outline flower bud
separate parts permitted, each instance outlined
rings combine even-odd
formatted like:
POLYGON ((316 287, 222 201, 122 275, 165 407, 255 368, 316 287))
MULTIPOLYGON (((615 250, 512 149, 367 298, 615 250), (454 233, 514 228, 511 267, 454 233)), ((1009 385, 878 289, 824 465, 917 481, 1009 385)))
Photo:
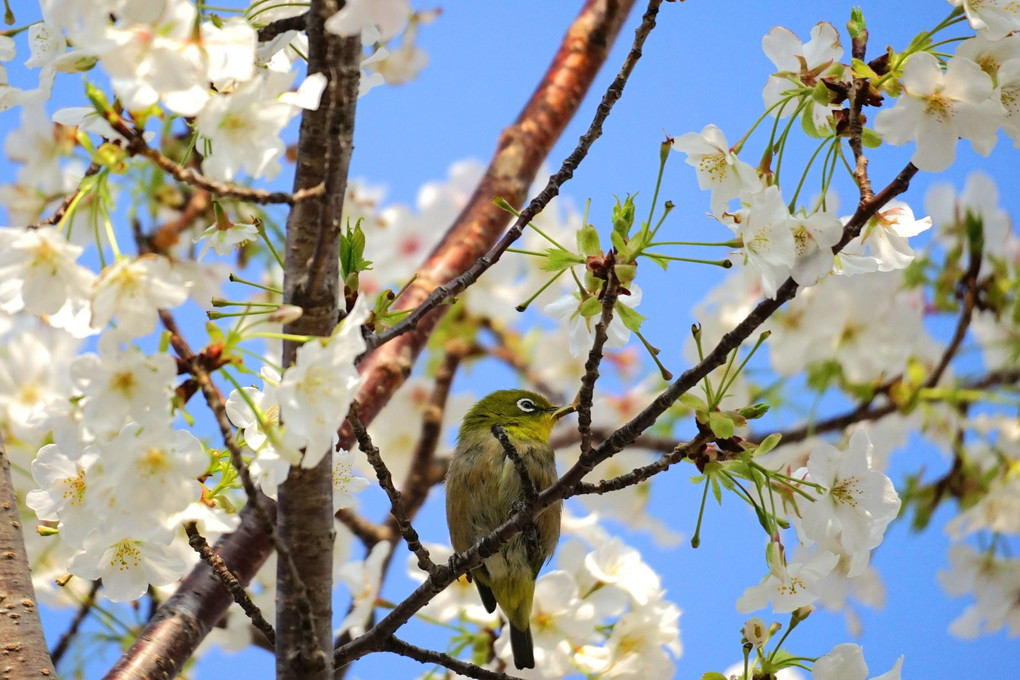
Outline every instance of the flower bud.
POLYGON ((742 629, 743 641, 751 644, 760 649, 767 642, 770 632, 770 630, 762 619, 758 617, 752 617, 745 622, 742 629))
POLYGON ((586 225, 577 232, 577 245, 580 253, 586 256, 596 256, 602 254, 598 233, 596 228, 592 225, 586 225))

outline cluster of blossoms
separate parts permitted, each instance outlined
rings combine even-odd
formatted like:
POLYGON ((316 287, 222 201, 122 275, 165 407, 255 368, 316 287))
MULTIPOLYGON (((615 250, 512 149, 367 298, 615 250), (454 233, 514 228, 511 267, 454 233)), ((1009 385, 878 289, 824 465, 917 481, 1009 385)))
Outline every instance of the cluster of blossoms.
POLYGON ((787 559, 786 550, 778 534, 772 537, 766 553, 770 572, 759 585, 747 589, 736 605, 740 611, 749 612, 764 607, 769 600, 775 613, 786 613, 812 604, 827 592, 833 599, 841 600, 837 593, 846 593, 852 580, 867 574, 871 551, 881 543, 886 527, 897 515, 901 502, 890 479, 881 470, 875 469, 871 455, 873 446, 866 432, 858 429, 850 438, 848 448, 843 452, 830 445, 821 445, 812 450, 807 459, 806 468, 792 472, 791 477, 801 480, 808 502, 799 501, 790 517, 801 545, 797 560, 787 559))
MULTIPOLYGON (((164 348, 150 353, 139 349, 156 328, 158 311, 179 308, 190 296, 207 308, 224 276, 223 267, 160 254, 122 255, 116 241, 113 210, 116 186, 102 173, 89 179, 78 162, 63 163, 78 144, 95 153, 83 132, 124 141, 95 107, 57 111, 52 125, 44 109, 58 73, 102 69, 121 106, 142 122, 160 106, 166 114, 191 118, 203 149, 202 172, 215 179, 272 178, 285 151, 281 133, 302 109, 316 109, 326 78, 315 73, 293 90, 293 80, 307 50, 306 37, 293 30, 259 43, 256 26, 302 11, 297 7, 223 19, 201 19, 193 2, 174 0, 153 5, 115 0, 89 4, 50 0, 42 3, 42 20, 28 27, 29 67, 39 69, 38 88, 26 91, 4 84, 2 106, 23 106, 22 126, 5 140, 9 156, 24 163, 16 184, 0 188, 12 222, 30 223, 70 193, 79 191, 59 225, 0 229, 0 332, 5 333, 0 378, 0 420, 9 450, 29 460, 36 488, 28 494, 28 504, 59 538, 50 538, 44 569, 36 570, 37 588, 52 591, 52 576, 70 573, 85 579, 103 578, 105 596, 116 601, 138 599, 150 585, 164 586, 179 578, 196 559, 177 531, 184 520, 199 520, 210 538, 236 527, 236 516, 202 501, 215 490, 199 482, 216 469, 215 458, 190 431, 176 429, 178 364, 164 348), (98 274, 82 264, 89 244, 95 245, 102 268, 98 274), (80 354, 77 339, 99 334, 98 352, 80 354), (43 334, 51 340, 34 348, 29 338, 43 334)), ((266 390, 231 396, 228 407, 254 453, 253 471, 271 494, 292 463, 314 464, 325 454, 360 382, 352 361, 364 348, 359 328, 366 315, 361 305, 335 335, 302 346, 295 365, 281 375, 265 369, 266 390), (270 427, 282 416, 288 427, 270 427)), ((405 1, 365 9, 369 3, 350 2, 329 24, 339 35, 361 35, 372 50, 361 94, 382 81, 384 71, 405 79, 425 62, 408 37, 398 63, 383 68, 389 54, 382 45, 406 24, 412 12, 405 1)), ((334 472, 337 505, 351 505, 351 494, 368 484, 351 473, 352 454, 337 454, 334 472)), ((250 225, 215 225, 206 234, 219 255, 256 236, 250 225)), ((14 41, 0 36, 0 60, 14 58, 14 41)))
MULTIPOLYGON (((640 553, 617 538, 608 536, 591 518, 565 520, 564 530, 579 536, 563 543, 557 551, 556 568, 541 575, 537 581, 531 625, 535 648, 536 670, 517 672, 528 678, 558 678, 577 672, 604 678, 671 677, 674 671, 673 659, 682 654, 678 625, 680 610, 666 599, 659 577, 642 559, 640 553)), ((462 578, 430 601, 421 614, 446 623, 478 626, 483 636, 498 623, 498 614, 485 611, 474 585, 462 578)), ((497 657, 487 665, 494 667, 511 662, 509 628, 505 625, 495 647, 497 657)), ((420 582, 425 577, 410 557, 407 570, 411 578, 420 582)), ((429 546, 433 558, 448 559, 449 547, 429 546)))

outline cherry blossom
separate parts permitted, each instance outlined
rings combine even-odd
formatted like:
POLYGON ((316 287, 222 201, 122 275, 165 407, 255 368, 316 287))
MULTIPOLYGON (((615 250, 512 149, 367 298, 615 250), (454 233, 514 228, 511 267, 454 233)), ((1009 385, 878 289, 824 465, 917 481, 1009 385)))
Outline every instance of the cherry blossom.
POLYGON ((359 635, 363 632, 374 610, 382 579, 382 571, 390 552, 392 544, 387 541, 379 541, 372 548, 365 560, 350 562, 340 567, 336 573, 336 580, 340 583, 346 584, 350 590, 352 599, 350 610, 340 625, 336 634, 341 634, 347 631, 354 637, 359 635))
POLYGON ((112 601, 119 602, 136 600, 144 595, 150 585, 159 586, 170 584, 182 576, 187 568, 185 562, 176 556, 169 545, 173 533, 160 527, 153 531, 126 531, 106 526, 93 529, 85 538, 82 549, 73 555, 66 567, 71 573, 83 579, 103 579, 104 595, 112 601))
POLYGON ((88 500, 89 488, 87 473, 99 459, 99 450, 94 446, 77 446, 75 450, 65 451, 55 444, 50 444, 41 448, 32 463, 32 476, 39 488, 28 492, 25 503, 35 511, 39 521, 59 521, 60 538, 69 545, 80 549, 84 538, 100 521, 88 500))
POLYGON ((197 259, 202 259, 208 252, 210 248, 218 255, 228 255, 238 247, 258 238, 258 229, 255 223, 232 223, 225 219, 221 221, 215 222, 194 238, 194 242, 205 241, 197 259))
POLYGON ((796 258, 790 275, 801 286, 812 286, 832 271, 834 257, 831 249, 841 238, 843 229, 840 220, 832 213, 818 211, 807 215, 801 212, 792 216, 791 226, 795 245, 796 258))
POLYGON ((983 155, 989 154, 996 142, 996 133, 1001 117, 1001 107, 991 100, 993 81, 978 65, 966 58, 958 57, 951 59, 944 74, 935 56, 922 52, 911 55, 903 69, 903 92, 893 108, 880 111, 875 119, 875 129, 889 144, 900 145, 914 140, 916 148, 911 160, 919 169, 930 172, 941 172, 954 163, 957 138, 962 137, 970 140, 975 150, 983 155))
POLYGON ((711 191, 711 210, 718 215, 725 211, 728 202, 732 199, 760 188, 761 184, 756 170, 749 164, 739 159, 727 142, 721 130, 717 126, 709 124, 699 133, 687 133, 671 140, 673 149, 687 154, 686 162, 696 169, 700 189, 711 191))
POLYGON ((147 356, 132 346, 122 350, 115 336, 107 335, 100 340, 100 354, 86 353, 76 358, 71 368, 74 383, 84 396, 83 413, 90 431, 106 439, 120 431, 127 419, 146 425, 157 426, 166 422, 170 415, 177 369, 176 361, 167 353, 158 353, 147 356))
MULTIPOLYGON (((543 308, 546 313, 556 319, 567 322, 569 330, 569 341, 568 348, 572 356, 576 357, 585 355, 591 347, 599 317, 587 318, 580 315, 580 294, 575 292, 574 294, 566 295, 551 302, 543 308)), ((623 347, 629 340, 631 332, 623 323, 620 317, 617 313, 612 319, 607 329, 607 339, 603 347, 610 348, 623 347)), ((639 304, 642 296, 642 290, 635 283, 629 287, 630 295, 621 295, 616 302, 633 308, 639 304)))
POLYGON ((279 160, 284 152, 284 145, 279 134, 302 109, 316 109, 327 80, 322 74, 311 74, 304 80, 296 93, 287 93, 293 75, 268 72, 231 92, 213 95, 196 117, 196 129, 211 143, 212 151, 203 161, 202 167, 204 172, 217 179, 232 180, 242 171, 253 177, 273 178, 280 170, 279 160))
POLYGON ((343 322, 339 331, 327 338, 313 338, 298 349, 295 364, 284 372, 278 389, 281 419, 290 435, 295 436, 305 450, 301 465, 312 468, 320 461, 334 441, 337 430, 345 419, 356 389, 362 380, 354 365, 354 360, 365 348, 360 327, 369 312, 359 296, 358 303, 343 322))
POLYGON ((738 611, 746 613, 763 608, 767 602, 772 601, 772 611, 776 613, 789 613, 800 607, 811 604, 817 597, 818 582, 829 573, 840 559, 833 553, 822 550, 815 552, 807 561, 784 564, 777 558, 772 558, 772 569, 758 585, 747 588, 736 604, 738 611))
POLYGON ((908 239, 925 231, 932 227, 932 217, 917 220, 908 204, 898 200, 892 200, 866 223, 858 236, 849 243, 837 256, 837 268, 841 273, 852 274, 870 271, 891 271, 907 267, 914 259, 914 252, 910 246, 908 239))
POLYGON ((407 0, 348 0, 340 11, 327 19, 325 26, 328 31, 343 36, 361 35, 363 44, 388 41, 402 29, 411 13, 410 6, 407 0))
POLYGON ((962 7, 972 28, 982 32, 990 40, 999 40, 1011 33, 1020 29, 1020 18, 1018 12, 1020 5, 1014 0, 948 0, 954 7, 962 7))
POLYGON ((880 471, 871 468, 869 457, 872 446, 866 431, 858 430, 852 435, 847 449, 843 452, 830 445, 819 446, 810 455, 807 463, 808 479, 823 486, 825 490, 821 498, 800 506, 802 517, 800 524, 806 539, 818 541, 825 547, 834 542, 835 552, 845 552, 850 556, 851 564, 848 575, 857 575, 867 566, 871 550, 880 544, 886 527, 898 513, 901 502, 890 479, 880 471))
POLYGON ((146 335, 155 329, 158 309, 173 308, 183 303, 187 297, 187 290, 180 276, 173 271, 167 258, 155 255, 144 255, 134 259, 122 258, 102 272, 92 287, 92 325, 100 328, 116 317, 116 326, 118 330, 132 337, 146 335))
MULTIPOLYGON (((816 680, 863 680, 867 678, 868 668, 864 661, 862 648, 858 645, 851 643, 842 643, 837 645, 828 653, 818 658, 812 668, 812 677, 816 680)), ((875 676, 872 680, 900 680, 900 671, 904 657, 900 657, 891 670, 879 676, 875 676)))
POLYGON ((0 308, 12 313, 23 307, 35 314, 54 314, 70 301, 82 300, 96 277, 76 261, 84 248, 69 243, 65 237, 52 227, 45 226, 37 229, 0 228, 0 308))
POLYGON ((792 232, 793 220, 777 186, 771 186, 749 197, 749 206, 738 221, 732 227, 743 243, 741 250, 745 264, 759 272, 763 292, 766 297, 773 298, 782 282, 789 276, 796 261, 797 246, 792 232))
POLYGON ((783 27, 774 27, 762 40, 762 49, 777 69, 777 73, 769 77, 762 94, 765 107, 772 110, 773 115, 784 118, 793 114, 797 107, 797 101, 789 102, 774 109, 789 91, 806 90, 797 97, 808 100, 814 127, 822 129, 830 127, 828 118, 839 106, 820 102, 812 96, 812 91, 819 87, 825 92, 824 85, 820 82, 823 78, 835 81, 847 80, 846 69, 840 62, 843 52, 838 33, 829 22, 820 22, 811 29, 811 39, 803 45, 794 33, 783 27))
POLYGON ((333 509, 352 507, 355 503, 354 494, 360 493, 370 485, 369 480, 354 474, 352 468, 354 461, 354 454, 348 450, 342 449, 333 453, 333 471, 332 475, 333 491, 333 509))

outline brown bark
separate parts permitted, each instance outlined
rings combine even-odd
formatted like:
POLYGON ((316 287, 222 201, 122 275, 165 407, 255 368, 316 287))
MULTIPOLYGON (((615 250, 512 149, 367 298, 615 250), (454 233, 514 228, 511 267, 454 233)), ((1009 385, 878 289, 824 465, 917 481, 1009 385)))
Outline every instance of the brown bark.
MULTIPOLYGON (((327 33, 323 23, 342 6, 338 0, 314 0, 308 14, 309 59, 308 72, 326 74, 328 82, 319 109, 304 112, 300 126, 294 192, 324 184, 323 197, 295 205, 287 219, 284 282, 284 303, 302 307, 303 315, 284 329, 288 333, 328 337, 340 319, 340 280, 338 256, 342 209, 353 146, 354 119, 360 73, 361 37, 343 38, 327 33)), ((320 463, 312 468, 292 467, 287 480, 280 486, 277 517, 281 556, 277 566, 276 677, 303 680, 332 678, 332 579, 333 561, 332 452, 308 451, 305 455, 322 455, 320 463)), ((298 345, 289 341, 284 343, 283 366, 293 365, 298 345)))
POLYGON ((16 494, 10 472, 10 461, 7 456, 2 436, 0 434, 0 663, 5 678, 38 678, 55 677, 54 668, 47 649, 31 577, 31 571, 23 538, 16 494))

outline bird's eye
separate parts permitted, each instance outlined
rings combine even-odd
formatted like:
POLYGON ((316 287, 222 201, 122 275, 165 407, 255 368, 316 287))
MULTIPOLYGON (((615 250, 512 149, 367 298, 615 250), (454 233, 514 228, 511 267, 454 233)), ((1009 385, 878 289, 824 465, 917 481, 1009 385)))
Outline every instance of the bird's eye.
POLYGON ((532 399, 526 398, 521 398, 516 402, 518 407, 523 411, 527 413, 535 412, 536 408, 536 405, 532 399))

